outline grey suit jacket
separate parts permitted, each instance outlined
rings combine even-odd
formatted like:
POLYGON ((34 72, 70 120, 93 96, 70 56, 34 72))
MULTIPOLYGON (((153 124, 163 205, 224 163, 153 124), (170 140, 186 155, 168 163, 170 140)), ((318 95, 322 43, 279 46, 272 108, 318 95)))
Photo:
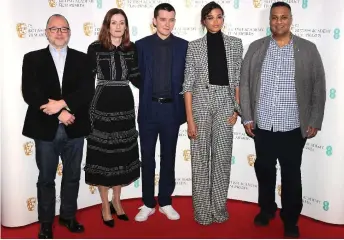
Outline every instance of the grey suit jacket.
MULTIPOLYGON (((182 94, 188 92, 192 92, 193 111, 202 110, 207 109, 207 103, 210 102, 205 100, 209 97, 208 89, 209 81, 207 46, 207 36, 202 37, 202 38, 189 42, 186 58, 183 89, 182 94)), ((232 93, 228 97, 233 100, 234 110, 240 113, 240 107, 235 98, 235 88, 239 86, 240 76, 240 70, 242 62, 243 50, 242 40, 238 38, 231 36, 222 33, 226 53, 228 73, 230 93, 232 93)))
MULTIPOLYGON (((293 35, 294 54, 295 64, 295 83, 299 113, 300 125, 303 137, 307 136, 306 132, 309 125, 320 130, 322 125, 326 97, 325 74, 323 64, 319 53, 315 44, 302 38, 293 35)), ((262 65, 268 49, 271 36, 267 36, 251 43, 245 56, 241 70, 240 85, 240 105, 242 112, 242 122, 252 120, 255 127, 257 119, 257 104, 259 101, 262 65)))

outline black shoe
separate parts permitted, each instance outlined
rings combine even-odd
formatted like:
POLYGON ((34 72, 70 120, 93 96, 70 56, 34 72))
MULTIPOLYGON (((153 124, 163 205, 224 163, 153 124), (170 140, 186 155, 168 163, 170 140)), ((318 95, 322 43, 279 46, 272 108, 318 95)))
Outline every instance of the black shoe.
POLYGON ((299 227, 295 225, 285 225, 284 228, 284 236, 286 237, 295 238, 299 238, 300 234, 299 231, 299 227))
POLYGON ((113 228, 115 224, 114 219, 108 220, 104 220, 103 214, 101 210, 101 214, 102 220, 104 224, 105 225, 109 227, 113 228))
POLYGON ((109 204, 110 204, 110 208, 111 214, 115 214, 116 215, 118 219, 125 221, 129 221, 129 219, 127 215, 125 214, 117 215, 117 213, 113 205, 112 201, 110 201, 109 204))
POLYGON ((41 223, 40 230, 38 236, 39 239, 51 239, 53 238, 52 229, 52 224, 50 223, 41 223))
POLYGON ((256 217, 254 219, 254 224, 257 226, 267 226, 269 224, 270 220, 274 218, 275 217, 275 213, 271 214, 272 213, 268 213, 261 211, 260 212, 260 213, 256 215, 256 217))
POLYGON ((75 218, 73 219, 64 219, 60 217, 59 220, 59 224, 66 227, 70 232, 76 233, 80 233, 84 232, 84 226, 77 222, 75 218))

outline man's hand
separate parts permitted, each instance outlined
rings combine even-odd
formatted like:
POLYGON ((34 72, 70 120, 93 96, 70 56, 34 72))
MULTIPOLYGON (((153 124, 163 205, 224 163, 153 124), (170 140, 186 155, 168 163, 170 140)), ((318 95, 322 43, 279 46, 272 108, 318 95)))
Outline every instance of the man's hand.
POLYGON ((67 126, 73 124, 75 119, 75 117, 66 110, 65 111, 64 109, 58 117, 59 121, 60 121, 65 125, 67 126))
POLYGON ((246 132, 250 137, 254 137, 255 136, 253 132, 252 133, 253 127, 253 122, 250 122, 244 125, 244 127, 246 132))
POLYGON ((314 128, 310 126, 309 126, 307 130, 307 138, 311 138, 315 137, 318 131, 318 129, 314 128))
POLYGON ((50 99, 48 103, 41 106, 40 109, 44 111, 43 112, 49 115, 55 114, 59 112, 60 110, 66 106, 66 104, 64 100, 60 100, 58 101, 50 99))
POLYGON ((237 120, 238 113, 236 112, 234 112, 232 116, 228 118, 228 123, 231 125, 235 125, 235 124, 237 120))

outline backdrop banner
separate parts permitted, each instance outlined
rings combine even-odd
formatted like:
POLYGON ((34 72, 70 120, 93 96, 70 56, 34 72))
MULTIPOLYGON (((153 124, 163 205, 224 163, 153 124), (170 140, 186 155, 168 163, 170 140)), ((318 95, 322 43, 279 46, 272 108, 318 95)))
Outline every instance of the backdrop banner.
MULTIPOLYGON (((27 52, 47 47, 48 43, 45 34, 45 28, 48 17, 56 13, 64 15, 69 21, 72 35, 69 46, 86 53, 88 45, 97 39, 103 19, 107 11, 112 8, 122 8, 128 16, 131 38, 133 42, 155 32, 152 22, 154 8, 158 3, 169 2, 176 8, 176 24, 173 34, 189 41, 202 37, 205 33, 200 24, 201 8, 211 0, 55 0, 17 0, 5 1, 2 13, 5 33, 2 37, 4 49, 4 76, 2 80, 1 151, 2 166, 1 171, 1 218, 3 226, 12 227, 23 226, 37 221, 37 209, 36 186, 38 172, 35 160, 35 145, 33 140, 21 135, 27 105, 23 100, 21 90, 21 72, 23 56, 27 52)), ((315 43, 320 51, 326 72, 326 83, 327 99, 323 127, 316 137, 307 141, 303 156, 302 170, 303 188, 303 215, 325 222, 335 224, 344 224, 344 141, 342 137, 344 128, 340 120, 344 120, 344 112, 339 103, 344 104, 343 58, 337 55, 344 52, 344 0, 286 0, 291 6, 293 14, 292 32, 315 43)), ((270 34, 269 23, 269 12, 271 4, 277 0, 218 0, 225 12, 225 24, 222 32, 241 38, 244 44, 245 54, 249 44, 255 40, 270 34)), ((227 198, 256 203, 258 199, 258 186, 253 166, 256 158, 253 140, 246 135, 239 118, 234 130, 234 141, 231 180, 227 198)), ((186 125, 180 127, 176 156, 176 182, 175 195, 191 196, 190 142, 187 136, 186 125)), ((101 203, 97 188, 85 184, 84 175, 82 170, 78 203, 80 209, 101 203)), ((141 179, 122 189, 122 199, 141 198, 141 179)), ((61 161, 56 171, 56 214, 59 214, 60 200, 60 184, 63 173, 61 161)), ((281 191, 280 168, 277 164, 276 202, 281 207, 280 197, 281 191)), ((157 165, 156 170, 156 186, 159 180, 159 169, 160 151, 158 142, 156 150, 157 165)), ((136 107, 138 104, 138 90, 132 86, 136 107)), ((85 164, 86 146, 84 152, 83 168, 85 164)))

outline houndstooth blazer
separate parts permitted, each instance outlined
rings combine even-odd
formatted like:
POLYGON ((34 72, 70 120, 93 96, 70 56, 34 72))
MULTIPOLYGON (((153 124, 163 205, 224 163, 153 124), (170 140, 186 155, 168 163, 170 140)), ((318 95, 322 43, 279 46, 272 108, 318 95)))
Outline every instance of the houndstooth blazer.
MULTIPOLYGON (((189 42, 186 58, 184 77, 183 90, 181 94, 188 92, 192 93, 193 110, 201 109, 207 109, 207 101, 203 101, 209 97, 208 91, 209 79, 207 45, 207 35, 199 39, 189 42)), ((243 45, 241 39, 231 36, 222 33, 226 53, 228 73, 230 93, 228 97, 232 99, 235 111, 237 111, 240 115, 240 108, 235 99, 235 88, 239 86, 241 68, 243 53, 243 45)))

